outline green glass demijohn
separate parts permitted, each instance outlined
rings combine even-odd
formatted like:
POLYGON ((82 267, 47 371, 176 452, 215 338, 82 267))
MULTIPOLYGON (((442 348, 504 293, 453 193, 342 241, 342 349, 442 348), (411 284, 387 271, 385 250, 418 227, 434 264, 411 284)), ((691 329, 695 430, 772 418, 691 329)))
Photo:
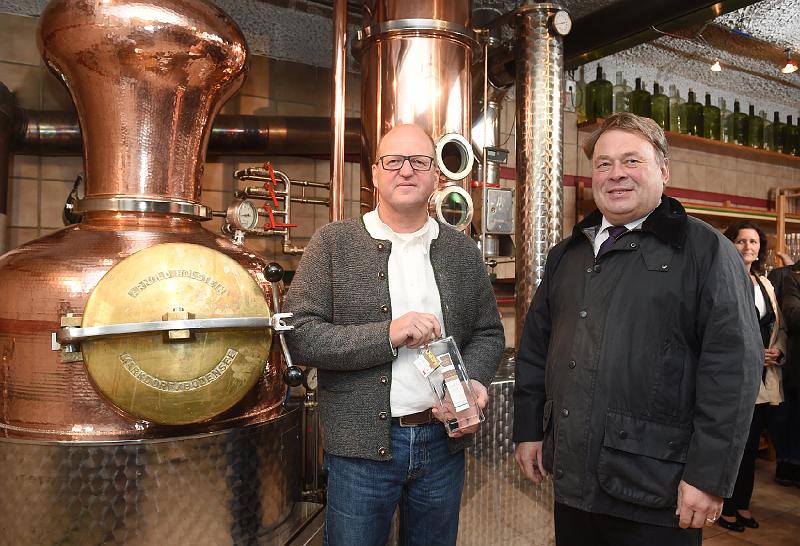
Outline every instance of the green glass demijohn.
POLYGON ((635 88, 630 95, 630 104, 631 112, 640 116, 647 117, 651 117, 651 94, 643 88, 641 78, 636 78, 635 83, 635 88))
POLYGON ((703 136, 706 138, 716 140, 721 140, 721 115, 720 108, 716 107, 711 104, 711 95, 706 92, 705 99, 705 104, 702 111, 703 123, 703 136))
POLYGON ((663 130, 669 130, 670 124, 670 100, 668 96, 663 94, 663 90, 659 87, 658 83, 654 82, 653 89, 653 94, 651 97, 651 117, 663 130))

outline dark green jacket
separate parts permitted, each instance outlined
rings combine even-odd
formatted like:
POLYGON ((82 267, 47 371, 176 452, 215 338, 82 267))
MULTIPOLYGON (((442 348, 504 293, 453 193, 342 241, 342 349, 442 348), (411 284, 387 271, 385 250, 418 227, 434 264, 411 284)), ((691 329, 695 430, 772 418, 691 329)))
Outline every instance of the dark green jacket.
MULTIPOLYGON (((295 328, 287 340, 295 362, 318 367, 318 392, 326 452, 334 455, 381 460, 391 459, 390 395, 393 355, 389 338, 389 328, 392 317, 388 278, 389 241, 372 239, 360 217, 326 225, 317 231, 307 246, 286 298, 286 310, 295 314, 291 322, 295 328)), ((439 291, 446 334, 453 336, 459 347, 470 377, 487 386, 492 382, 504 345, 504 336, 494 294, 476 245, 460 232, 440 223, 438 237, 431 242, 430 257, 439 291)), ((452 450, 463 448, 471 442, 470 437, 450 441, 452 450)))
POLYGON ((666 526, 676 526, 675 510, 680 479, 702 490, 725 498, 732 493, 759 386, 764 357, 754 306, 752 286, 736 248, 716 230, 687 214, 679 202, 666 196, 640 229, 622 234, 611 251, 595 261, 592 240, 602 218, 598 210, 577 225, 571 237, 551 249, 543 278, 527 315, 517 360, 514 441, 543 441, 543 458, 546 469, 553 474, 556 501, 586 511, 666 526))

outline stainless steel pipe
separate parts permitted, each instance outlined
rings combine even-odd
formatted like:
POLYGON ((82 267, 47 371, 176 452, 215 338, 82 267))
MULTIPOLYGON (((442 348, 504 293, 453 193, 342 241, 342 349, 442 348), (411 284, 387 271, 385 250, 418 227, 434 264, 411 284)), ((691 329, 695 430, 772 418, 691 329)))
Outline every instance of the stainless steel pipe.
MULTIPOLYGON (((327 157, 331 150, 330 118, 321 117, 303 117, 236 115, 219 115, 215 118, 208 146, 207 155, 278 155, 327 157)), ((34 111, 17 108, 14 112, 11 150, 14 154, 53 156, 77 156, 83 153, 81 132, 76 113, 51 111, 34 111)), ((356 118, 345 118, 344 153, 357 159, 361 147, 360 133, 360 120, 356 118)))
POLYGON ((518 341, 532 297, 543 276, 547 253, 562 237, 563 172, 562 167, 563 143, 563 39, 550 31, 550 17, 561 8, 557 4, 527 1, 518 9, 517 30, 516 95, 517 101, 517 134, 516 139, 517 201, 516 222, 517 228, 516 259, 516 336, 518 341))

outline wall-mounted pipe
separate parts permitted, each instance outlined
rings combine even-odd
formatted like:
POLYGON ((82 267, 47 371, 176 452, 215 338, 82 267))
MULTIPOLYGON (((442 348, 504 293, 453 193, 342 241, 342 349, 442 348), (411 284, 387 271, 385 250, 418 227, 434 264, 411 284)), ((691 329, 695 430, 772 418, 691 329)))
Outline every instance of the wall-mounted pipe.
POLYGON ((6 239, 8 192, 9 194, 9 163, 12 137, 14 106, 14 96, 6 86, 0 83, 0 254, 5 253, 7 246, 6 239))
MULTIPOLYGON (((229 155, 234 156, 267 154, 274 155, 327 157, 331 150, 330 119, 325 117, 271 117, 247 115, 218 115, 215 119, 209 142, 207 156, 229 155)), ((81 133, 76 113, 17 109, 14 117, 13 140, 10 148, 14 154, 53 156, 82 156, 81 133)), ((360 132, 360 119, 348 117, 345 121, 344 140, 344 152, 357 160, 361 145, 360 132)))
POLYGON ((331 222, 343 219, 344 215, 344 154, 345 108, 346 76, 346 42, 347 4, 346 0, 334 0, 333 13, 333 48, 331 106, 332 106, 331 125, 332 140, 331 147, 330 172, 330 198, 329 217, 331 222))
POLYGON ((563 93, 563 40, 549 29, 551 16, 560 9, 558 5, 527 0, 518 10, 517 24, 516 97, 516 168, 517 172, 516 209, 516 335, 518 340, 522 332, 522 325, 533 295, 543 276, 547 251, 561 239, 563 189, 562 185, 563 125, 562 97, 563 93))

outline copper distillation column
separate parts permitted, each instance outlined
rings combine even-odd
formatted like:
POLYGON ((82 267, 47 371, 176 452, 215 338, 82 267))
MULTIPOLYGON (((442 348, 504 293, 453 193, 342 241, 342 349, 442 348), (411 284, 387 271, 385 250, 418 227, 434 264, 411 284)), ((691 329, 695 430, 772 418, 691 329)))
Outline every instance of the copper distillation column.
POLYGON ((442 176, 439 189, 431 198, 432 214, 463 230, 468 227, 472 214, 472 204, 469 192, 471 173, 474 156, 470 142, 471 114, 471 70, 474 50, 477 46, 476 34, 471 29, 471 1, 464 0, 366 0, 364 7, 364 27, 359 32, 359 40, 356 45, 360 58, 362 85, 361 99, 362 103, 361 209, 372 209, 376 203, 371 177, 371 166, 376 160, 377 145, 381 137, 398 124, 417 124, 430 133, 436 143, 436 159, 442 176))
POLYGON ((0 461, 0 528, 8 544, 247 544, 267 535, 278 542, 294 511, 299 490, 299 412, 282 409, 285 392, 276 311, 279 287, 275 267, 266 272, 266 260, 200 226, 211 214, 201 201, 200 179, 212 121, 222 105, 240 86, 246 74, 247 48, 241 32, 231 19, 207 0, 52 0, 42 14, 37 38, 46 63, 64 81, 75 102, 82 129, 86 191, 78 206, 83 221, 21 246, 0 257, 0 461))

